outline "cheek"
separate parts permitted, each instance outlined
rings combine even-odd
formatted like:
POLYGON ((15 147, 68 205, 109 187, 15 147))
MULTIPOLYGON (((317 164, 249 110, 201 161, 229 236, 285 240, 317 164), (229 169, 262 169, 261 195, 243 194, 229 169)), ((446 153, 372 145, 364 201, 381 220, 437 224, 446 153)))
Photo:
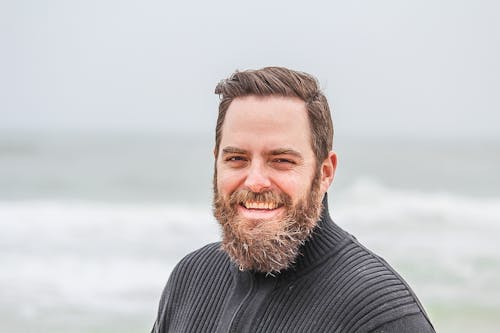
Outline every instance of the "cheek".
POLYGON ((242 182, 243 177, 236 172, 232 171, 226 171, 220 168, 217 174, 217 187, 218 191, 224 195, 229 195, 237 189, 242 182))
POLYGON ((280 177, 275 177, 275 183, 279 188, 282 191, 289 195, 293 198, 298 195, 302 194, 302 189, 300 184, 300 180, 298 178, 287 176, 284 176, 280 177))
POLYGON ((279 177, 275 177, 275 183, 280 189, 282 191, 291 196, 294 203, 301 199, 309 193, 311 186, 312 180, 312 176, 307 173, 295 173, 293 174, 284 175, 279 177))

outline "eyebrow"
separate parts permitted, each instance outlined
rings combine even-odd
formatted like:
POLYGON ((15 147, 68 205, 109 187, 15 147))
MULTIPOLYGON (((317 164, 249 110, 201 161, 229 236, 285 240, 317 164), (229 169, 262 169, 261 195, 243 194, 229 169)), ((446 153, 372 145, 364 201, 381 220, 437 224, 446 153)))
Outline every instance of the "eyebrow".
POLYGON ((246 150, 235 147, 228 146, 223 148, 222 151, 223 154, 246 154, 247 152, 246 150))
MULTIPOLYGON (((303 158, 302 154, 295 150, 290 148, 277 148, 277 149, 270 150, 269 155, 273 156, 284 155, 291 155, 302 160, 303 158)), ((240 148, 229 146, 222 149, 222 155, 232 154, 247 154, 248 152, 249 151, 240 148)))
POLYGON ((272 150, 271 149, 270 155, 292 155, 298 158, 303 159, 302 154, 301 154, 297 151, 290 148, 280 148, 272 150))

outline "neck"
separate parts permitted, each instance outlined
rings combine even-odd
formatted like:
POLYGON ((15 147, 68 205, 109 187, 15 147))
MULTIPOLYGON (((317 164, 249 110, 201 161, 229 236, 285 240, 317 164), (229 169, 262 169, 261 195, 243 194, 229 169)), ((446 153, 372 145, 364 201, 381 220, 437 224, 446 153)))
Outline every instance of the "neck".
POLYGON ((333 253, 346 237, 347 233, 344 231, 333 222, 329 214, 327 193, 322 200, 322 211, 319 219, 309 239, 301 246, 299 255, 296 260, 296 263, 289 269, 286 271, 300 272, 314 266, 333 253))

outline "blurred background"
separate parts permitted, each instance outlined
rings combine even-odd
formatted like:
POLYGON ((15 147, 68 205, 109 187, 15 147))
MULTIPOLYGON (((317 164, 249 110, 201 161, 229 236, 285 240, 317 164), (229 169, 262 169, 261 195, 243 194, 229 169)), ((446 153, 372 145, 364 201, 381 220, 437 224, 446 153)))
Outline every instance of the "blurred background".
POLYGON ((335 221, 392 264, 413 287, 428 312, 438 332, 492 332, 500 327, 500 172, 500 38, 499 3, 493 0, 461 1, 275 1, 131 1, 127 0, 49 1, 0 1, 0 331, 10 332, 148 332, 153 324, 161 291, 175 263, 187 253, 219 238, 219 229, 211 214, 212 147, 218 97, 212 93, 217 82, 236 70, 278 65, 316 74, 332 106, 339 166, 329 199, 335 221))

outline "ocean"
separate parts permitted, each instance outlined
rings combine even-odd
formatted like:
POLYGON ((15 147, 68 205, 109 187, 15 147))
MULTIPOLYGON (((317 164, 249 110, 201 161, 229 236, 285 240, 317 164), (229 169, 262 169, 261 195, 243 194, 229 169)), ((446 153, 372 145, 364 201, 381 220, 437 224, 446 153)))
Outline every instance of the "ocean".
MULTIPOLYGON (((212 135, 208 133, 84 132, 43 132, 9 131, 0 134, 0 332, 97 332, 148 332, 153 324, 161 291, 172 269, 178 260, 191 251, 220 238, 220 231, 211 213, 212 176, 213 172, 212 135)), ((430 140, 353 138, 337 135, 334 146, 340 158, 335 180, 329 192, 329 203, 334 220, 397 269, 413 288, 424 305, 438 332, 494 332, 500 324, 500 141, 430 140)))

